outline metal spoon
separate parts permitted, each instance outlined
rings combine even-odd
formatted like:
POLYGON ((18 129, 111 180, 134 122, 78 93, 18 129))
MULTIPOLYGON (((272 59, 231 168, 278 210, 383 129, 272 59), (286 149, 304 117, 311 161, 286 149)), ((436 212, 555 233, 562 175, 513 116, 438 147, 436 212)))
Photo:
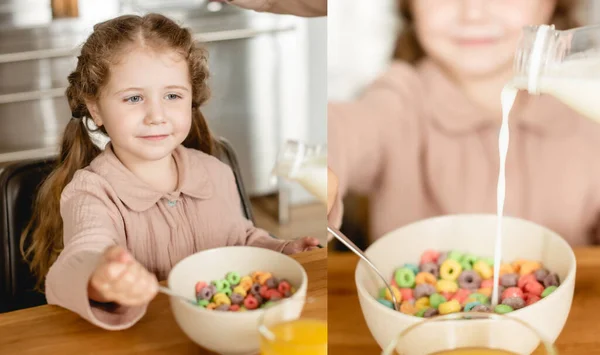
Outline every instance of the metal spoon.
POLYGON ((197 305, 197 302, 191 299, 184 296, 180 295, 168 288, 163 286, 159 285, 159 291, 166 294, 171 296, 176 297, 189 303, 195 306, 197 305))
POLYGON ((342 233, 338 230, 328 226, 328 232, 332 234, 335 237, 353 252, 366 262, 377 274, 381 279, 384 283, 391 295, 393 302, 394 309, 398 311, 398 303, 394 293, 390 285, 382 274, 369 259, 353 242, 342 233))

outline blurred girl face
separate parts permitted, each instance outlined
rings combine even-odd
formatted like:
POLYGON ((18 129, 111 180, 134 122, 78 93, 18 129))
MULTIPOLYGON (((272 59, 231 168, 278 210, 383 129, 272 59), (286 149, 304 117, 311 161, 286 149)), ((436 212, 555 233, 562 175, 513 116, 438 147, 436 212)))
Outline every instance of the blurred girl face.
POLYGON ((553 14, 557 0, 412 0, 412 8, 417 36, 427 55, 442 65, 455 76, 469 78, 483 77, 511 69, 514 55, 523 27, 548 23, 553 14))

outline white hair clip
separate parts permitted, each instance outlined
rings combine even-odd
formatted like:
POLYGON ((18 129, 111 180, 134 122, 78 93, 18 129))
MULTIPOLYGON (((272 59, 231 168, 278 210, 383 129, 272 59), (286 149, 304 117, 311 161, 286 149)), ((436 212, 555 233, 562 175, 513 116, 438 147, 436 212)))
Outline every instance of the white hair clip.
POLYGON ((91 118, 84 116, 82 120, 85 128, 88 134, 94 145, 96 145, 99 149, 104 150, 106 146, 110 141, 110 139, 107 135, 103 133, 91 118))

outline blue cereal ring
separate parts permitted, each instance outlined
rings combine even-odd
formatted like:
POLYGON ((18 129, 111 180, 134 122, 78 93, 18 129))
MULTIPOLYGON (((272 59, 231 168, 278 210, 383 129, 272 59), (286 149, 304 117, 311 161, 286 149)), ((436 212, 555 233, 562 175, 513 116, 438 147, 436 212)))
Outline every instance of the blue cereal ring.
POLYGON ((464 311, 467 312, 471 311, 474 307, 481 304, 480 302, 476 301, 472 302, 470 302, 465 305, 464 307, 464 311))
POLYGON ((415 264, 409 263, 407 263, 402 267, 412 270, 415 275, 419 273, 419 266, 415 264))
POLYGON ((378 302, 391 309, 394 309, 393 304, 392 302, 385 299, 380 298, 379 297, 378 302))

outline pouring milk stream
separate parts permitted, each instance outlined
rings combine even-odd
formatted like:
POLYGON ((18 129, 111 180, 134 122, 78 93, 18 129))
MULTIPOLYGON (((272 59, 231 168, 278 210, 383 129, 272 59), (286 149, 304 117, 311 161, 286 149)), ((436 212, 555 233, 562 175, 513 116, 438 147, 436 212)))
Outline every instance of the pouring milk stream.
POLYGON ((542 25, 525 28, 519 49, 515 58, 516 75, 512 81, 505 86, 501 94, 502 120, 499 136, 499 149, 500 163, 497 190, 497 215, 498 219, 494 253, 494 274, 492 296, 492 307, 498 304, 499 275, 502 252, 502 218, 504 210, 506 179, 505 167, 509 141, 509 115, 519 90, 527 90, 531 95, 548 94, 553 96, 588 118, 600 122, 600 81, 600 25, 589 26, 563 31, 556 31, 553 26, 542 25))

